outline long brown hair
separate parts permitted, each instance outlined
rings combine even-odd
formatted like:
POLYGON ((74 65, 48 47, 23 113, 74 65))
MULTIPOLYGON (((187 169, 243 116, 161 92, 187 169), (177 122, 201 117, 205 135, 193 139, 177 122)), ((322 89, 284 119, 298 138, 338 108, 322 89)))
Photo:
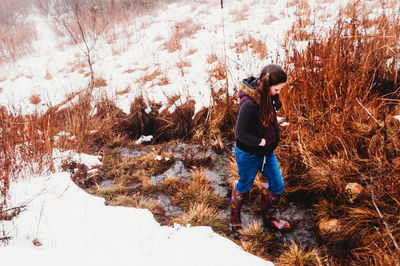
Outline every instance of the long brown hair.
POLYGON ((279 98, 279 94, 272 96, 270 93, 270 87, 279 84, 287 82, 287 76, 285 72, 281 67, 277 65, 272 64, 264 67, 262 70, 259 78, 260 82, 260 88, 259 86, 260 94, 260 104, 259 117, 263 125, 267 126, 274 121, 274 112, 273 107, 277 110, 281 109, 282 104, 279 98))

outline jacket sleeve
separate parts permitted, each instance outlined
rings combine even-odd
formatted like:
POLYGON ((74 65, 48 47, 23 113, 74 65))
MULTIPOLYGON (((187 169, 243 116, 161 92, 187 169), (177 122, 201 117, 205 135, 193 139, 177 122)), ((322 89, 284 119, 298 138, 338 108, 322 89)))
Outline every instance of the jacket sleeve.
POLYGON ((248 133, 248 125, 252 115, 255 107, 254 103, 250 100, 245 100, 240 107, 238 116, 235 128, 235 135, 236 139, 245 144, 249 146, 258 146, 261 141, 261 138, 248 133))

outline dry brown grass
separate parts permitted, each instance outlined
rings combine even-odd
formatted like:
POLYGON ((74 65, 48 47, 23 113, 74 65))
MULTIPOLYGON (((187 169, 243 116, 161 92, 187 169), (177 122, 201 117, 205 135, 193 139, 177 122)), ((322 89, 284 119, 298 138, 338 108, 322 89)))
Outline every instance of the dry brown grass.
POLYGON ((268 259, 268 254, 267 250, 273 243, 273 239, 272 235, 269 235, 264 231, 262 226, 258 222, 254 222, 239 232, 243 235, 240 240, 242 246, 245 251, 264 258, 268 259))
POLYGON ((193 48, 191 49, 187 52, 186 56, 188 56, 192 55, 198 51, 198 49, 193 48))
POLYGON ((211 187, 209 179, 206 177, 206 173, 204 169, 198 170, 192 170, 190 173, 192 180, 190 183, 180 189, 173 199, 173 202, 181 206, 187 210, 195 204, 205 204, 209 206, 217 209, 222 207, 226 204, 225 200, 215 193, 211 187))
POLYGON ((110 174, 115 174, 112 178, 116 184, 121 183, 125 185, 129 185, 133 182, 138 181, 144 185, 149 186, 149 177, 152 176, 158 175, 166 171, 174 162, 174 155, 170 153, 165 153, 162 151, 153 151, 136 158, 125 158, 118 163, 108 164, 111 169, 107 172, 110 174))
POLYGON ((107 86, 107 83, 105 79, 101 78, 96 78, 94 81, 93 87, 96 88, 103 87, 107 86))
POLYGON ((47 71, 46 70, 46 74, 44 78, 47 80, 48 80, 52 79, 52 75, 47 71))
POLYGON ((162 41, 165 39, 163 37, 159 35, 160 36, 156 36, 154 40, 156 42, 162 41))
MULTIPOLYGON (((172 113, 168 111, 168 109, 163 110, 160 114, 155 117, 155 130, 153 135, 156 141, 167 141, 173 139, 190 139, 192 135, 192 131, 193 125, 191 121, 194 114, 194 110, 195 100, 190 99, 185 102, 178 104, 176 100, 171 101, 168 107, 175 106, 175 109, 172 113)), ((167 98, 171 100, 176 97, 172 96, 167 98)), ((180 97, 177 98, 181 101, 180 97)))
POLYGON ((158 190, 161 191, 162 191, 168 195, 175 195, 179 190, 183 188, 184 185, 180 179, 175 177, 167 177, 162 184, 158 185, 158 190))
POLYGON ((190 61, 186 61, 182 60, 178 62, 177 62, 176 66, 181 69, 184 67, 190 67, 192 66, 190 61))
POLYGON ((276 263, 279 265, 303 266, 307 265, 314 266, 320 266, 325 265, 322 261, 318 254, 319 253, 315 250, 305 250, 296 244, 292 242, 291 244, 287 246, 287 248, 281 255, 278 259, 276 263))
POLYGON ((223 80, 227 78, 227 70, 226 66, 223 62, 219 61, 218 60, 218 64, 209 72, 209 81, 216 80, 223 80))
POLYGON ((232 45, 230 47, 231 49, 235 49, 236 54, 237 53, 243 53, 251 50, 254 54, 258 54, 260 59, 264 59, 268 55, 268 51, 265 43, 261 40, 255 38, 251 35, 248 35, 246 38, 240 37, 241 41, 237 41, 232 45))
POLYGON ((2 129, 0 133, 0 148, 2 152, 0 155, 0 163, 2 171, 0 171, 0 212, 5 208, 8 197, 7 195, 10 183, 15 177, 24 178, 26 174, 39 172, 49 170, 54 172, 54 166, 52 160, 52 150, 54 146, 54 121, 52 117, 47 114, 42 117, 36 114, 23 116, 16 114, 18 110, 14 110, 14 114, 9 112, 4 106, 0 106, 0 128, 2 129))
POLYGON ((235 22, 239 22, 245 20, 247 20, 249 15, 249 6, 247 5, 245 5, 240 8, 241 9, 233 10, 231 13, 231 14, 233 17, 233 21, 235 22))
POLYGON ((116 95, 122 95, 127 94, 131 92, 131 89, 129 85, 128 87, 122 90, 116 92, 116 95))
POLYGON ((182 47, 180 43, 181 38, 180 34, 175 32, 176 33, 173 33, 169 40, 166 41, 164 45, 165 45, 166 49, 171 53, 180 50, 182 47))
POLYGON ((243 40, 239 41, 235 41, 235 43, 230 46, 231 49, 235 49, 235 53, 243 53, 249 50, 249 45, 247 40, 243 38, 243 37, 242 33, 241 35, 237 36, 236 40, 237 39, 241 38, 243 40))
POLYGON ((107 199, 111 199, 117 198, 130 193, 131 191, 131 190, 123 186, 119 185, 120 186, 114 185, 109 188, 105 189, 99 189, 95 194, 98 196, 103 197, 107 199))
POLYGON ((143 209, 147 209, 153 213, 155 212, 159 212, 161 208, 158 201, 153 199, 151 200, 147 200, 142 196, 138 196, 134 195, 130 196, 122 195, 120 195, 108 202, 108 205, 113 206, 121 206, 139 208, 143 209))
POLYGON ((132 128, 132 130, 130 134, 132 138, 138 139, 141 135, 152 135, 155 129, 155 121, 154 123, 155 118, 158 114, 158 109, 162 106, 154 104, 150 106, 151 110, 149 113, 146 112, 147 106, 143 97, 144 96, 137 96, 134 100, 130 107, 129 122, 132 128))
POLYGON ((194 130, 196 134, 196 139, 201 140, 204 145, 212 144, 216 151, 221 151, 225 149, 224 141, 231 138, 232 139, 234 135, 234 128, 236 121, 237 103, 237 99, 229 93, 228 88, 229 82, 227 78, 227 68, 225 63, 218 61, 218 63, 209 73, 209 79, 211 94, 210 107, 201 109, 193 118, 194 130), (224 82, 224 84, 220 87, 215 86, 220 82, 224 82))
POLYGON ((40 95, 38 94, 33 94, 35 95, 31 95, 29 99, 30 103, 34 105, 36 105, 40 103, 41 101, 40 95))
MULTIPOLYGON (((36 29, 35 25, 22 19, 15 19, 9 14, 6 13, 5 16, 8 16, 8 22, 6 23, 2 20, 0 20, 0 63, 10 62, 14 62, 31 51, 32 49, 31 45, 33 40, 37 37, 36 29)), ((2 12, 5 10, 3 8, 2 12)))
POLYGON ((207 63, 210 64, 211 64, 217 61, 218 59, 218 58, 215 53, 210 54, 207 58, 207 63))
POLYGON ((168 78, 169 77, 163 76, 162 75, 159 79, 159 81, 155 84, 159 86, 164 86, 170 84, 170 82, 168 78))
POLYGON ((278 19, 274 16, 274 15, 270 13, 271 14, 268 14, 265 18, 263 22, 263 24, 268 25, 269 25, 278 19))
POLYGON ((215 208, 209 206, 208 204, 199 202, 201 203, 194 203, 189 207, 187 212, 173 219, 173 222, 179 224, 186 225, 190 224, 192 226, 211 226, 215 230, 222 230, 226 229, 226 222, 219 218, 219 210, 215 208))
POLYGON ((182 48, 181 44, 181 40, 184 38, 188 38, 195 34, 196 33, 201 29, 200 25, 194 23, 192 19, 187 19, 187 20, 176 23, 174 27, 174 30, 169 40, 166 41, 164 45, 165 45, 166 49, 171 53, 179 50, 182 48))
POLYGON ((122 72, 125 73, 132 73, 136 71, 136 69, 130 69, 132 68, 128 69, 122 72))
POLYGON ((398 139, 400 124, 392 118, 399 98, 398 90, 400 82, 398 66, 393 63, 398 60, 398 42, 400 38, 398 26, 399 16, 389 18, 385 16, 372 17, 367 15, 369 9, 359 2, 348 5, 343 11, 336 24, 329 33, 323 36, 315 35, 310 39, 305 35, 297 36, 296 31, 312 25, 308 20, 308 7, 306 3, 298 9, 302 15, 288 39, 287 45, 288 71, 290 79, 290 89, 282 93, 283 103, 282 116, 291 124, 281 131, 282 138, 281 147, 277 153, 282 170, 285 174, 286 193, 306 196, 309 202, 319 202, 314 206, 318 220, 337 218, 343 226, 339 233, 323 240, 324 244, 332 245, 328 255, 341 264, 382 264, 390 255, 394 258, 398 255, 384 223, 388 223, 395 241, 400 242, 400 235, 395 225, 400 218, 399 210, 391 207, 400 204, 399 177, 396 160, 400 154, 398 139), (345 187, 348 182, 356 182, 362 185, 366 191, 358 201, 352 204, 346 201, 345 187), (335 248, 339 242, 348 246, 348 254, 336 257, 335 248), (304 38, 311 40, 304 50, 297 50, 295 43, 304 38), (376 245, 380 251, 375 255, 370 252, 376 245), (382 28, 376 28, 372 31, 371 25, 381 25, 382 28), (377 209, 372 203, 374 192, 377 209), (378 216, 377 207, 383 213, 382 217, 378 216))
POLYGON ((76 62, 69 62, 68 64, 69 68, 69 72, 74 72, 78 70, 84 69, 85 68, 85 64, 79 61, 74 61, 76 62))
POLYGON ((104 144, 113 140, 117 139, 127 132, 129 125, 126 120, 126 114, 114 104, 112 100, 104 96, 98 99, 93 99, 89 91, 85 91, 80 94, 73 94, 66 99, 67 104, 64 105, 62 109, 55 111, 54 116, 57 130, 62 131, 69 132, 77 138, 70 143, 67 142, 59 146, 63 148, 75 147, 79 149, 87 149, 96 144, 104 144), (74 102, 68 102, 75 97, 76 101, 74 102), (95 134, 91 133, 93 131, 97 132, 95 134))
POLYGON ((198 156, 198 151, 190 147, 183 152, 184 157, 184 161, 183 162, 186 168, 201 168, 199 167, 208 168, 212 168, 213 165, 211 156, 207 156, 201 157, 198 156))
POLYGON ((255 39, 250 34, 248 38, 250 47, 252 49, 254 53, 258 54, 260 59, 265 59, 265 58, 267 55, 268 51, 266 45, 263 41, 255 39))
POLYGON ((141 83, 144 84, 148 82, 151 82, 152 81, 162 74, 162 71, 158 68, 156 69, 152 72, 147 74, 140 78, 141 83))

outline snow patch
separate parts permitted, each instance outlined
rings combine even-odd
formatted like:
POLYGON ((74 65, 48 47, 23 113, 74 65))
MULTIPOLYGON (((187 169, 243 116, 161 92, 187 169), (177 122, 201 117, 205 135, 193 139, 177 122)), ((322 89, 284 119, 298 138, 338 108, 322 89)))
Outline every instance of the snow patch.
POLYGON ((269 262, 245 252, 233 242, 213 232, 210 227, 186 227, 182 226, 168 227, 159 225, 148 210, 123 207, 104 206, 104 199, 87 194, 72 182, 68 173, 63 172, 51 175, 39 177, 12 183, 9 191, 15 204, 27 204, 26 210, 12 221, 3 221, 2 226, 7 234, 12 236, 8 246, 0 247, 2 262, 6 265, 125 265, 133 264, 140 265, 228 265, 274 265, 269 262), (41 246, 37 247, 33 244, 34 240, 40 242, 41 246))
POLYGON ((137 144, 141 144, 145 142, 150 142, 153 138, 153 136, 152 135, 146 136, 142 135, 135 143, 137 144))

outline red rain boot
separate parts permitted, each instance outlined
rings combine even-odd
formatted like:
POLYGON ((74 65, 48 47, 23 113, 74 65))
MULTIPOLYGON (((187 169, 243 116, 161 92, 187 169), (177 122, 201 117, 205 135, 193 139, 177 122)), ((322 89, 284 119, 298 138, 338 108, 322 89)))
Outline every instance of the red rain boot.
POLYGON ((263 213, 264 227, 271 226, 274 228, 279 230, 290 229, 290 224, 286 221, 278 218, 274 216, 274 214, 277 208, 279 203, 280 195, 278 195, 268 190, 268 184, 263 184, 261 199, 263 213))
POLYGON ((235 189, 236 181, 233 187, 231 201, 231 222, 232 230, 233 232, 237 232, 242 228, 241 215, 241 207, 243 199, 244 194, 239 192, 235 189))

